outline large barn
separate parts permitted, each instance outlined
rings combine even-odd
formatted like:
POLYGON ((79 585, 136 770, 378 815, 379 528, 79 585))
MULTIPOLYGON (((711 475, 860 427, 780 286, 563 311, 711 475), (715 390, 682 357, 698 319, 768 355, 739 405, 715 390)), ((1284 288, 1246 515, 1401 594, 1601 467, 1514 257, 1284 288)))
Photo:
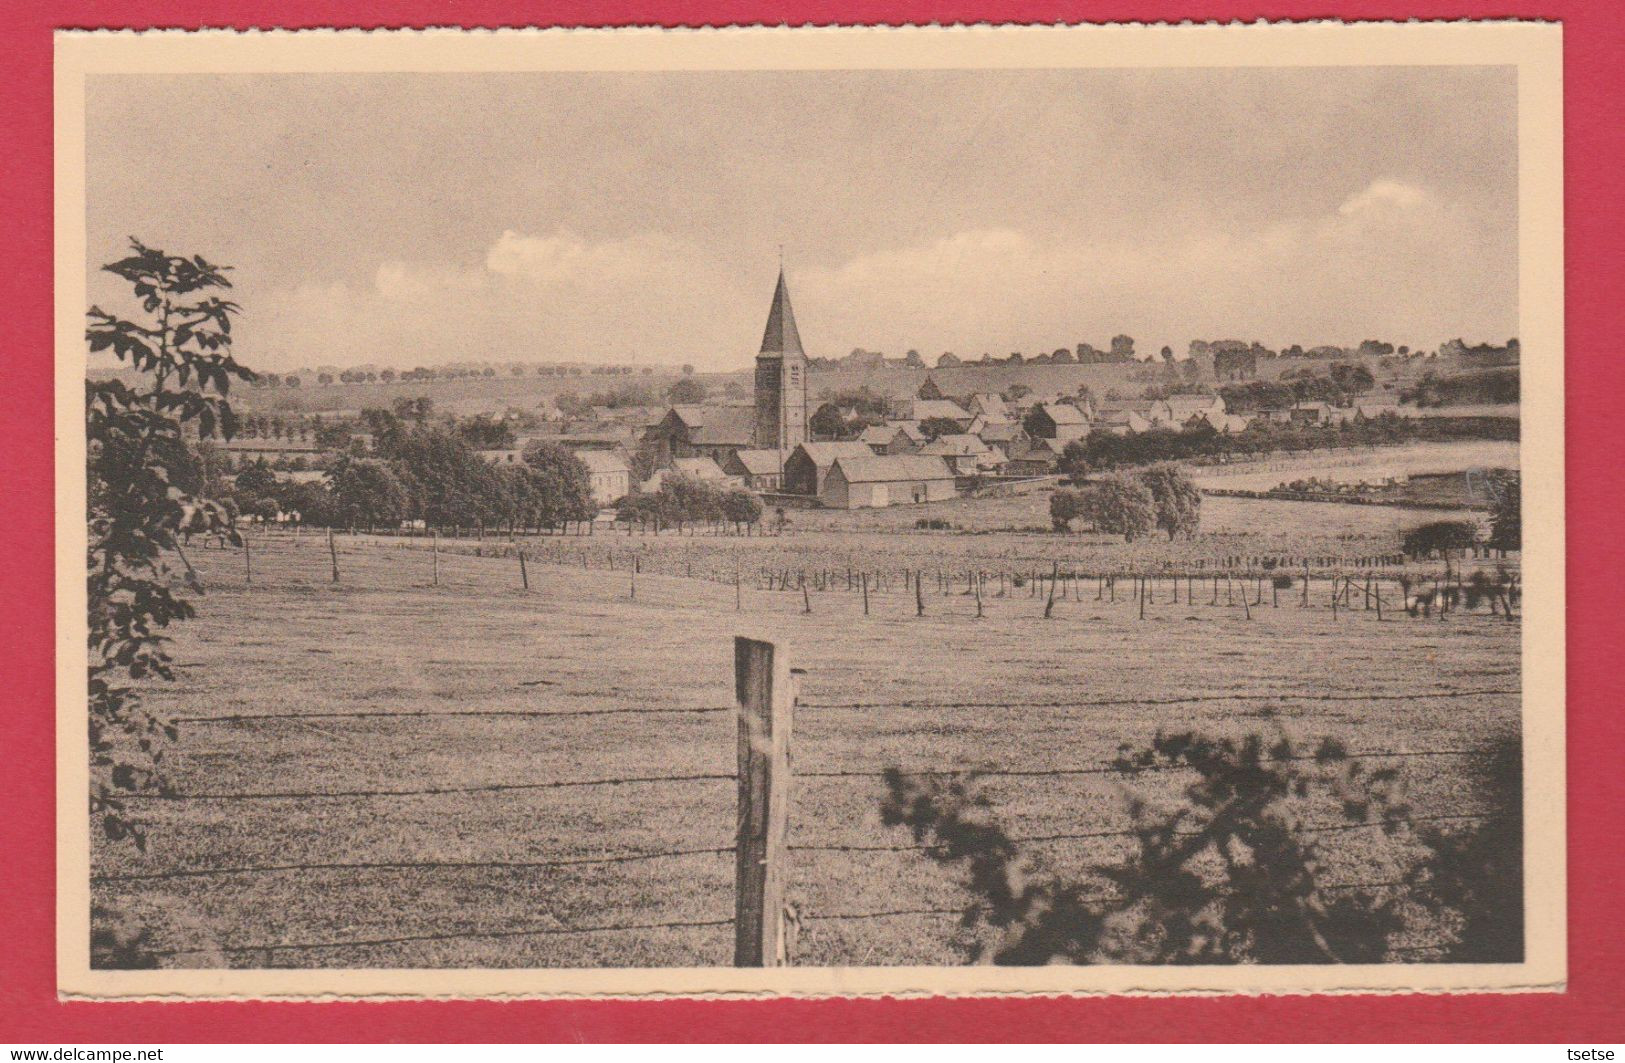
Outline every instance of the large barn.
POLYGON ((954 474, 941 458, 919 455, 875 455, 871 453, 866 456, 844 456, 837 459, 826 477, 819 496, 826 507, 842 509, 877 508, 897 504, 913 504, 950 499, 956 495, 954 474))

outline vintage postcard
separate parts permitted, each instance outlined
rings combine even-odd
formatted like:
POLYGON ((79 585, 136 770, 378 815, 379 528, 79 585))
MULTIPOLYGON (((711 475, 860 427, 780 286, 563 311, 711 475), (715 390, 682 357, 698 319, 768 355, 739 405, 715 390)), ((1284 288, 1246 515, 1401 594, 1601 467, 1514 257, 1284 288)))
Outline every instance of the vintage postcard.
POLYGON ((1561 991, 1565 983, 1561 28, 1503 23, 539 31, 61 33, 56 46, 59 576, 59 992, 80 998, 255 998, 1561 991))

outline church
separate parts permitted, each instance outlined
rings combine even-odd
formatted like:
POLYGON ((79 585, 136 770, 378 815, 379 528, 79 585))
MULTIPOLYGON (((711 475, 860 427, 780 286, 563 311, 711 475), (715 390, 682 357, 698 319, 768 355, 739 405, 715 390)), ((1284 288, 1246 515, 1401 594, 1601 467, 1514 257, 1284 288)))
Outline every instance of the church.
POLYGON ((808 360, 800 339, 784 274, 781 266, 755 368, 754 401, 752 407, 717 405, 675 406, 644 433, 642 440, 655 468, 665 468, 679 458, 709 458, 754 488, 776 491, 781 481, 783 461, 796 446, 808 441, 808 360))

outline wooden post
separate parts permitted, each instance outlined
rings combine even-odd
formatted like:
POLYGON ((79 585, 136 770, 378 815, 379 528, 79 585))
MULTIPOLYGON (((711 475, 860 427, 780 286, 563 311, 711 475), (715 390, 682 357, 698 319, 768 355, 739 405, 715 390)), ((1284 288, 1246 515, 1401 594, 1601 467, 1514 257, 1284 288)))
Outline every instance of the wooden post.
POLYGON ((340 576, 336 553, 336 546, 332 529, 328 528, 328 542, 330 550, 331 572, 331 581, 335 583, 339 582, 340 576))
POLYGON ((736 566, 734 584, 735 588, 736 606, 736 612, 742 611, 742 601, 741 576, 738 561, 736 557, 736 566))
POLYGON ((804 601, 804 613, 809 614, 812 612, 810 604, 810 597, 807 584, 803 578, 800 588, 802 590, 804 601))
POLYGON ((1145 616, 1146 594, 1148 581, 1141 577, 1137 577, 1139 606, 1139 619, 1143 620, 1145 616))
POLYGON ((523 589, 528 591, 528 575, 525 550, 521 549, 518 554, 520 571, 523 589))
POLYGON ((791 781, 789 751, 797 683, 785 656, 774 643, 735 637, 735 672, 738 709, 738 825, 736 843, 735 967, 785 966, 789 961, 785 914, 790 788, 791 781))
POLYGON ((1054 601, 1055 601, 1055 585, 1058 578, 1058 561, 1053 564, 1049 590, 1044 613, 1044 618, 1048 619, 1052 617, 1054 601))
POLYGON ((245 585, 251 585, 252 581, 250 536, 245 533, 242 537, 244 549, 245 569, 245 585))
POLYGON ((439 570, 438 553, 438 533, 437 529, 432 532, 431 555, 432 553, 432 585, 438 586, 438 574, 439 570))
POLYGON ((870 612, 869 595, 869 581, 867 571, 861 572, 861 585, 864 615, 868 616, 870 612))
POLYGON ((921 579, 921 572, 915 569, 914 578, 914 586, 916 598, 917 617, 924 617, 925 613, 924 610, 923 593, 921 579))
MULTIPOLYGON (((636 578, 639 567, 639 559, 634 557, 630 572, 629 597, 635 600, 636 594, 636 578)), ((611 553, 611 565, 613 556, 611 553)))
POLYGON ((981 588, 981 581, 978 573, 975 579, 975 587, 976 617, 979 619, 983 617, 983 604, 981 588))

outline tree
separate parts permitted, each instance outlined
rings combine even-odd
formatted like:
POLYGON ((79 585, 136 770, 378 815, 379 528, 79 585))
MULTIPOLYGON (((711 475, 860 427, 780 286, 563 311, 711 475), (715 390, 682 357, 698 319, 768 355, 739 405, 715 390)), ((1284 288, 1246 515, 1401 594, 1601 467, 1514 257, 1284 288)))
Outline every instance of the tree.
POLYGON ((944 435, 959 434, 962 430, 960 426, 954 419, 943 417, 929 417, 919 422, 918 428, 922 436, 932 441, 944 435))
POLYGON ((1084 514, 1083 498, 1075 490, 1059 489, 1052 494, 1049 509, 1053 529, 1058 532, 1068 532, 1071 528, 1071 520, 1084 514))
POLYGON ((395 380, 396 376, 395 370, 387 369, 383 369, 379 374, 380 379, 384 382, 391 382, 395 380))
POLYGON ((1151 494, 1156 513, 1156 526, 1167 533, 1171 542, 1178 534, 1193 539, 1200 525, 1202 494, 1189 475, 1178 466, 1170 463, 1163 463, 1152 467, 1140 473, 1138 478, 1151 494))
POLYGON ((1155 526, 1156 510, 1150 491, 1136 479, 1118 473, 1090 484, 1082 493, 1083 505, 1082 516, 1091 521, 1099 530, 1114 534, 1122 534, 1129 543, 1155 526))
POLYGON ((696 404, 703 403, 708 393, 706 386, 699 380, 686 376, 674 382, 667 390, 667 398, 673 404, 696 404))
POLYGON ((511 426, 486 414, 480 414, 459 422, 456 429, 460 437, 476 450, 496 450, 510 448, 516 443, 515 434, 511 426))
POLYGON ((90 353, 109 352, 140 375, 134 386, 118 379, 86 381, 87 493, 88 690, 90 774, 89 813, 110 841, 129 840, 145 851, 146 832, 127 810, 129 795, 172 792, 163 770, 164 747, 177 738, 174 726, 146 708, 135 683, 175 679, 165 628, 196 615, 192 602, 177 594, 170 556, 181 559, 190 587, 201 590, 183 556, 180 537, 194 533, 218 533, 239 542, 231 515, 223 504, 188 489, 183 480, 197 472, 184 437, 190 425, 204 438, 234 435, 237 424, 227 398, 232 380, 256 379, 231 356, 231 319, 240 307, 211 293, 229 287, 226 270, 199 257, 172 256, 131 239, 132 254, 102 268, 129 283, 144 316, 138 320, 123 319, 93 306, 89 309, 86 336, 90 353))
POLYGON ((1521 550, 1521 475, 1519 470, 1493 470, 1487 484, 1491 499, 1491 532, 1488 545, 1499 550, 1521 550))
POLYGON ((1011 402, 1018 401, 1032 394, 1032 390, 1029 386, 1019 383, 1015 383, 1006 388, 1001 397, 1005 400, 1011 402))
POLYGON ((538 507, 534 523, 549 525, 592 519, 597 509, 592 497, 590 475, 585 464, 572 452, 561 445, 544 440, 536 440, 526 447, 523 456, 525 466, 531 475, 533 488, 537 494, 538 507))
POLYGON ((721 502, 722 516, 736 526, 756 524, 761 519, 763 508, 759 499, 749 492, 741 489, 735 489, 724 492, 721 502))
POLYGON ((694 374, 695 370, 692 364, 685 364, 681 366, 681 373, 685 376, 690 376, 694 374))
POLYGON ((499 523, 506 515, 506 503, 501 482, 492 466, 483 460, 458 435, 438 429, 417 428, 400 436, 393 444, 390 455, 394 468, 411 501, 408 515, 424 520, 432 525, 469 524, 477 522, 499 523))
POLYGON ((1004 965, 1079 964, 1377 963, 1389 958, 1390 940, 1406 930, 1406 909, 1390 890, 1340 890, 1324 848, 1343 834, 1318 835, 1305 828, 1325 818, 1327 806, 1347 824, 1376 824, 1386 836, 1398 834, 1407 815, 1395 768, 1368 769, 1333 740, 1324 739, 1311 751, 1257 734, 1237 739, 1159 733, 1148 748, 1133 753, 1125 746, 1112 766, 1127 781, 1149 772, 1178 771, 1192 778, 1175 806, 1135 794, 1128 798, 1133 824, 1126 856, 1086 868, 1081 877, 1062 877, 1026 860, 974 777, 911 776, 890 768, 880 815, 887 825, 907 827, 931 860, 964 869, 964 885, 972 896, 962 920, 970 960, 1004 965))
POLYGON ((1075 485, 1082 485, 1091 471, 1088 459, 1088 452, 1086 444, 1080 440, 1073 440, 1065 445, 1057 463, 1057 471, 1075 485))
POLYGON ((1424 557, 1438 551, 1465 549, 1473 545, 1476 537, 1476 526, 1470 521, 1453 521, 1448 520, 1426 523, 1410 530, 1403 537, 1403 551, 1413 558, 1424 557))
POLYGON ((329 487, 339 524, 353 526, 392 525, 405 515, 409 502, 405 488, 388 464, 373 460, 357 460, 347 456, 340 459, 329 474, 329 487))
POLYGON ((846 438, 848 433, 847 420, 838 407, 832 403, 826 403, 817 408, 809 419, 808 424, 809 429, 817 438, 838 440, 846 438))
POLYGON ((1117 361, 1131 361, 1134 357, 1134 339, 1124 333, 1113 337, 1111 341, 1111 357, 1117 361))

